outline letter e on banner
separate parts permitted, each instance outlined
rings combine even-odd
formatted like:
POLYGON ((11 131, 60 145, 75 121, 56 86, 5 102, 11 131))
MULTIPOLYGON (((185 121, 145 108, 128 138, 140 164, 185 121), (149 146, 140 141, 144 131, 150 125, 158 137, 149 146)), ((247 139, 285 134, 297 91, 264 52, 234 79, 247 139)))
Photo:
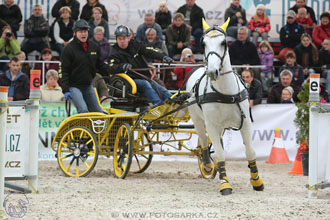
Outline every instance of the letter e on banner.
POLYGON ((319 93, 320 89, 320 74, 310 74, 310 86, 309 93, 310 93, 309 97, 309 101, 314 102, 318 102, 320 101, 320 97, 319 93))
POLYGON ((30 73, 30 89, 40 89, 40 84, 41 84, 40 80, 40 76, 41 72, 40 70, 31 70, 30 73))

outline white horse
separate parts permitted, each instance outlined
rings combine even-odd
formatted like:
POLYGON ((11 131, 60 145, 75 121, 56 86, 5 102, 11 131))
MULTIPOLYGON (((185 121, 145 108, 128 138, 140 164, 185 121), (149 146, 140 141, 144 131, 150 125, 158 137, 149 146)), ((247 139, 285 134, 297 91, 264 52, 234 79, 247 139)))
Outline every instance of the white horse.
POLYGON ((227 195, 232 193, 232 188, 226 175, 225 166, 225 159, 222 140, 225 129, 235 128, 240 130, 245 146, 247 159, 251 177, 250 182, 255 190, 260 191, 264 189, 263 182, 259 176, 256 164, 256 154, 251 146, 252 140, 252 125, 249 112, 249 108, 248 93, 240 79, 232 70, 227 45, 225 32, 229 22, 229 18, 221 27, 215 26, 211 29, 203 19, 204 34, 202 40, 202 44, 204 48, 204 55, 207 63, 206 67, 202 67, 193 72, 187 81, 186 90, 191 92, 190 102, 197 101, 198 104, 189 106, 189 113, 195 126, 203 151, 202 157, 205 171, 209 171, 214 167, 209 158, 208 140, 207 133, 214 147, 214 162, 216 170, 219 172, 220 182, 220 191, 222 195, 227 195))

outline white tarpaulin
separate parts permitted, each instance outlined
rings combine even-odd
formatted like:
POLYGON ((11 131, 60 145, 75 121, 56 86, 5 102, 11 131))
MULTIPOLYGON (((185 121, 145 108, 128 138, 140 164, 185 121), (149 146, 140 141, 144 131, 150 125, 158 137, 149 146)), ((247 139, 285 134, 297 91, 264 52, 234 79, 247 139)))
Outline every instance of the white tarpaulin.
MULTIPOLYGON (((138 25, 144 22, 144 14, 148 12, 155 13, 159 6, 160 0, 100 0, 101 3, 105 5, 108 11, 110 30, 113 34, 115 27, 119 24, 129 25, 135 31, 138 25)), ((241 0, 241 4, 247 12, 247 20, 249 21, 251 17, 255 14, 256 8, 258 4, 263 4, 266 6, 267 12, 271 22, 271 27, 270 36, 274 38, 278 38, 280 28, 286 23, 285 19, 285 15, 289 8, 295 4, 295 0, 241 0)), ((196 4, 200 6, 203 10, 207 21, 210 25, 223 23, 225 9, 229 7, 231 0, 196 0, 196 4)), ((44 15, 51 20, 54 20, 51 16, 51 10, 56 0, 18 0, 17 2, 22 10, 23 20, 28 19, 32 13, 32 4, 42 4, 44 15)), ((318 20, 322 12, 330 10, 330 0, 306 0, 307 5, 313 7, 316 14, 317 21, 318 20)), ((168 0, 168 7, 173 14, 181 5, 185 4, 185 0, 176 1, 172 0, 168 0)), ((86 0, 79 0, 81 9, 86 4, 86 0)))

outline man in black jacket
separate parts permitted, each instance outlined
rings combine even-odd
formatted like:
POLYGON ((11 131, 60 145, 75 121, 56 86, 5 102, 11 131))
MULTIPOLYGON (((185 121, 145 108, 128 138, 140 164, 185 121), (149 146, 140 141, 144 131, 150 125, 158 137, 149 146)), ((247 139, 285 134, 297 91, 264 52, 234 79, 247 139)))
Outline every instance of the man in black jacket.
POLYGON ((313 21, 314 25, 318 24, 317 23, 316 17, 313 8, 306 6, 306 0, 296 0, 296 4, 288 10, 293 10, 296 14, 298 13, 298 9, 301 8, 306 8, 308 14, 311 18, 313 21))
POLYGON ((62 88, 65 98, 71 97, 74 105, 77 109, 78 113, 91 112, 103 112, 98 103, 94 89, 91 83, 97 72, 101 73, 102 75, 106 75, 110 73, 110 69, 101 58, 100 50, 98 46, 91 41, 88 41, 88 36, 89 24, 84 20, 83 19, 76 21, 73 28, 74 34, 74 38, 63 50, 60 58, 61 62, 61 67, 59 76, 62 88))
POLYGON ((42 13, 42 9, 41 5, 34 5, 33 8, 33 13, 29 19, 25 21, 24 26, 24 39, 21 46, 21 50, 25 52, 26 55, 35 50, 39 51, 41 54, 41 52, 44 48, 48 48, 50 47, 48 38, 49 26, 48 21, 43 17, 42 13))
POLYGON ((28 76, 21 71, 21 64, 20 60, 16 57, 12 57, 9 63, 9 70, 4 73, 0 74, 0 86, 7 86, 9 87, 8 94, 8 101, 12 101, 25 100, 29 98, 30 88, 29 80, 28 76))
MULTIPOLYGON (((244 26, 243 26, 238 29, 237 40, 231 43, 229 47, 229 51, 231 63, 233 65, 244 65, 248 66, 253 65, 260 65, 260 62, 258 54, 256 47, 253 43, 248 40, 248 28, 244 26)), ((254 69, 255 76, 259 81, 260 79, 260 70, 258 69, 254 69)))
POLYGON ((244 81, 247 85, 249 93, 249 104, 251 109, 253 105, 261 104, 262 96, 263 96, 262 91, 262 86, 261 82, 257 79, 254 78, 254 74, 252 70, 253 69, 244 69, 242 73, 242 77, 244 81))
POLYGON ((158 60, 162 60, 167 63, 174 62, 170 57, 166 56, 162 53, 156 52, 153 48, 148 48, 141 43, 134 40, 130 40, 130 32, 128 27, 121 25, 115 29, 116 43, 112 49, 110 57, 110 66, 112 74, 121 73, 125 72, 128 75, 133 79, 137 86, 138 91, 143 93, 152 104, 158 104, 172 96, 165 88, 161 86, 152 79, 156 76, 154 75, 150 76, 150 72, 148 70, 144 71, 139 71, 139 75, 131 70, 133 68, 148 68, 148 65, 144 57, 150 58, 158 60))
POLYGON ((203 34, 202 18, 205 18, 203 10, 196 4, 195 5, 195 0, 186 0, 186 4, 180 7, 177 11, 183 14, 185 18, 185 24, 187 24, 191 26, 191 33, 194 37, 195 43, 195 51, 197 52, 201 52, 200 49, 201 49, 200 40, 203 34))

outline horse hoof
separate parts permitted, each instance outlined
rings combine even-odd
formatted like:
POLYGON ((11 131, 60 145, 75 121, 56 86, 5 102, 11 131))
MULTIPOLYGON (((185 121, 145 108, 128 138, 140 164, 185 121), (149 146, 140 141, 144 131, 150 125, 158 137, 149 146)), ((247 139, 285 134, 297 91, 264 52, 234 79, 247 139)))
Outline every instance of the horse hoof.
POLYGON ((264 185, 263 184, 259 186, 253 186, 253 189, 257 191, 263 191, 264 189, 264 185))
POLYGON ((232 189, 228 188, 226 189, 224 189, 220 191, 222 195, 228 195, 232 194, 232 189))

